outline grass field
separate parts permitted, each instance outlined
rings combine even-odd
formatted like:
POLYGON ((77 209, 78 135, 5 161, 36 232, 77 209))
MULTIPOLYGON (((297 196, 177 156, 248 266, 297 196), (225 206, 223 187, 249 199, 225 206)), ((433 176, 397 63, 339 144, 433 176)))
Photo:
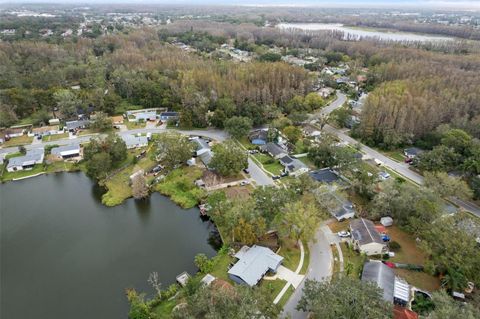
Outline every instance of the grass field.
POLYGON ((46 135, 42 136, 42 141, 44 142, 55 141, 61 139, 68 138, 69 136, 69 134, 67 133, 61 133, 63 134, 46 135))
POLYGON ((38 164, 34 166, 31 170, 24 170, 13 172, 8 172, 5 167, 2 175, 0 179, 4 182, 9 181, 20 178, 28 177, 42 173, 50 174, 65 171, 75 171, 81 169, 73 163, 68 162, 58 161, 47 165, 45 164, 38 164))
POLYGON ((262 153, 258 153, 253 155, 253 157, 259 161, 263 166, 263 168, 274 175, 279 175, 281 174, 284 167, 279 163, 279 161, 274 159, 268 155, 262 153))
POLYGON ((155 190, 165 195, 169 196, 172 200, 183 208, 191 208, 198 204, 201 199, 205 196, 204 190, 197 187, 193 182, 202 176, 202 170, 196 167, 182 167, 173 171, 161 182, 155 186, 155 190))
POLYGON ((23 136, 15 137, 11 138, 10 140, 6 141, 3 143, 3 147, 10 147, 26 145, 31 144, 33 140, 33 137, 29 137, 28 135, 21 135, 23 136))

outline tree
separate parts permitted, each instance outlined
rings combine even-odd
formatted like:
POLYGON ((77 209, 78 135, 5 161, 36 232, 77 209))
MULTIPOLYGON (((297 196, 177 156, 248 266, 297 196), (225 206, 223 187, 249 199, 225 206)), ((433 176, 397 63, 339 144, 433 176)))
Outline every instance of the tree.
POLYGON ((304 103, 308 111, 310 111, 318 109, 324 106, 324 101, 322 97, 317 93, 315 92, 311 92, 305 96, 304 103))
POLYGON ((241 117, 235 116, 226 120, 224 124, 225 130, 234 138, 239 139, 246 136, 252 128, 252 120, 246 117, 241 117))
POLYGON ((234 142, 229 140, 221 144, 218 144, 213 147, 213 152, 214 154, 210 163, 210 167, 216 170, 220 175, 227 176, 231 176, 236 174, 247 167, 248 167, 248 158, 247 153, 234 142))
POLYGON ((173 319, 205 319, 209 318, 226 319, 263 318, 276 318, 280 310, 278 306, 273 304, 271 295, 263 292, 258 287, 251 288, 246 286, 238 285, 232 286, 226 283, 225 284, 202 286, 194 293, 186 298, 186 303, 172 313, 173 319))
POLYGON ((194 151, 194 147, 188 137, 182 134, 175 132, 168 132, 160 135, 157 142, 157 149, 156 153, 158 158, 164 162, 165 166, 171 169, 177 165, 177 164, 184 163, 191 158, 194 151))
POLYGON ((330 281, 319 282, 310 280, 306 281, 302 296, 296 309, 312 313, 312 318, 317 319, 335 319, 339 318, 360 319, 368 318, 371 319, 386 319, 392 317, 391 304, 384 300, 382 290, 372 283, 368 283, 345 276, 330 281))
POLYGON ((105 178, 111 169, 112 165, 112 160, 110 154, 105 152, 101 152, 93 155, 86 163, 87 173, 88 176, 95 179, 99 181, 105 178))
POLYGON ((287 203, 283 209, 283 213, 278 215, 279 220, 277 222, 281 231, 296 241, 301 240, 307 242, 313 239, 320 222, 320 218, 317 210, 314 204, 310 203, 307 204, 300 201, 292 203, 287 203))
POLYGON ((331 168, 335 167, 340 170, 347 169, 351 169, 352 167, 357 161, 355 157, 355 153, 350 148, 346 147, 338 146, 336 141, 334 137, 326 134, 322 136, 320 142, 314 146, 309 149, 308 155, 312 160, 318 168, 331 167, 331 168))
POLYGON ((454 300, 444 291, 437 291, 432 294, 432 300, 435 306, 434 310, 430 314, 427 319, 449 319, 454 318, 471 319, 480 318, 480 310, 474 307, 468 303, 460 303, 454 300))
POLYGON ((112 123, 110 119, 111 118, 108 118, 107 114, 102 112, 97 112, 95 115, 95 119, 91 122, 90 127, 94 130, 100 131, 102 132, 107 130, 111 128, 112 127, 112 123))
POLYGON ((204 254, 202 253, 200 253, 195 256, 194 261, 195 265, 199 268, 200 272, 205 273, 206 273, 210 272, 213 266, 213 264, 211 260, 204 254))
POLYGON ((141 174, 136 174, 133 179, 132 182, 132 193, 134 198, 137 199, 143 199, 149 196, 149 189, 147 185, 145 177, 141 174))
POLYGON ((8 106, 5 104, 0 103, 0 127, 8 127, 14 124, 18 119, 13 109, 13 107, 8 106))
POLYGON ((280 61, 282 56, 279 54, 271 52, 267 52, 259 57, 260 62, 261 61, 268 62, 276 62, 280 61))
POLYGON ((81 104, 81 100, 78 99, 74 93, 69 90, 63 89, 54 93, 54 98, 56 102, 58 108, 65 118, 69 118, 73 117, 76 113, 81 104))
POLYGON ((424 186, 430 189, 437 194, 442 197, 447 197, 452 196, 461 198, 465 199, 469 199, 473 196, 473 192, 465 181, 458 177, 450 176, 446 173, 443 172, 433 173, 426 172, 425 175, 424 186))
POLYGON ((283 132, 289 141, 293 144, 294 144, 302 137, 302 133, 301 129, 296 126, 288 126, 283 129, 283 132))
POLYGON ((257 187, 253 192, 252 196, 255 203, 255 209, 261 212, 266 219, 269 224, 274 220, 275 216, 281 212, 285 204, 295 200, 296 196, 295 192, 291 189, 283 188, 278 188, 271 186, 266 186, 262 187, 257 187))
POLYGON ((128 289, 127 292, 127 298, 130 303, 130 308, 128 316, 129 319, 152 319, 149 308, 144 300, 144 296, 143 295, 139 295, 134 289, 128 289))

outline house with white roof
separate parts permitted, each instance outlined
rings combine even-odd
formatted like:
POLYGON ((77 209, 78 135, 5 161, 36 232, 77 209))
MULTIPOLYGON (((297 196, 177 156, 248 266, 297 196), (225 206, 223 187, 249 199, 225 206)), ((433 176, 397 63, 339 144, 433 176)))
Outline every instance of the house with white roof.
POLYGON ((263 277, 266 273, 271 272, 275 273, 283 261, 284 258, 266 247, 254 245, 253 247, 244 246, 233 256, 239 260, 237 262, 228 272, 230 279, 240 284, 245 284, 251 286, 255 286, 263 277))
POLYGON ((126 135, 122 135, 121 137, 124 141, 126 145, 127 149, 130 149, 142 147, 146 147, 148 144, 148 140, 147 136, 142 136, 126 135))
POLYGON ((64 159, 76 157, 80 157, 80 145, 78 144, 74 144, 70 145, 67 145, 63 146, 55 147, 51 149, 51 154, 59 158, 64 159))

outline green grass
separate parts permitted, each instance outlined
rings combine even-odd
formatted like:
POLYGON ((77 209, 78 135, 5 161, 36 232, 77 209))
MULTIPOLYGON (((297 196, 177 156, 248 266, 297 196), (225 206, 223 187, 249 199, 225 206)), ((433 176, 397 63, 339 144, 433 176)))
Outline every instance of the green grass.
POLYGON ((215 277, 218 278, 222 279, 226 281, 231 282, 231 281, 227 273, 229 264, 235 259, 231 257, 226 253, 223 254, 218 254, 217 256, 213 257, 214 264, 213 268, 209 273, 215 277))
POLYGON ((266 154, 261 153, 257 153, 252 156, 259 161, 263 166, 263 168, 269 172, 274 175, 278 175, 281 174, 284 167, 280 164, 278 160, 274 160, 273 158, 266 154), (273 159, 273 164, 272 162, 273 159))
POLYGON ((284 256, 283 266, 290 269, 290 270, 295 271, 297 267, 300 260, 300 248, 295 246, 295 241, 290 239, 286 239, 281 242, 283 243, 282 244, 279 253, 283 258, 284 256))
POLYGON ((28 135, 21 135, 23 136, 15 137, 11 138, 10 140, 6 141, 3 143, 3 147, 10 147, 26 145, 31 144, 33 140, 33 137, 29 137, 28 135))
POLYGON ((133 122, 126 120, 124 123, 129 130, 143 128, 145 128, 146 124, 145 122, 140 123, 136 122, 133 122))
POLYGON ((283 308, 290 298, 294 291, 294 289, 292 285, 290 285, 285 293, 280 300, 277 305, 281 308, 283 309, 283 308))
POLYGON ((199 168, 193 167, 182 167, 173 171, 161 182, 155 186, 155 190, 165 195, 169 196, 172 200, 183 208, 191 208, 198 204, 201 199, 205 196, 205 192, 194 184, 194 181, 202 176, 202 172, 199 168))
POLYGON ((61 139, 68 138, 69 134, 67 133, 61 133, 63 134, 46 135, 42 136, 42 141, 44 142, 55 141, 61 139))
MULTIPOLYGON (((363 269, 363 265, 366 260, 366 256, 363 256, 357 252, 350 248, 344 243, 340 243, 344 261, 344 274, 350 273, 348 274, 350 277, 359 279, 361 275, 363 269), (350 263, 352 266, 350 267, 346 264, 350 263)), ((332 248, 334 252, 337 249, 332 248)))
POLYGON ((11 153, 6 155, 5 158, 5 159, 9 159, 14 157, 18 157, 24 155, 20 152, 14 152, 16 153, 11 153))
POLYGON ((174 300, 165 300, 152 309, 152 313, 155 314, 155 319, 166 319, 171 318, 171 313, 173 309, 176 305, 176 301, 174 300))
POLYGON ((14 179, 22 178, 35 175, 40 173, 44 173, 48 174, 53 173, 65 171, 73 171, 80 170, 79 166, 78 166, 73 163, 68 162, 58 161, 48 165, 44 164, 38 164, 34 166, 31 170, 25 170, 13 172, 8 172, 5 167, 1 177, 1 181, 5 182, 10 181, 14 179))

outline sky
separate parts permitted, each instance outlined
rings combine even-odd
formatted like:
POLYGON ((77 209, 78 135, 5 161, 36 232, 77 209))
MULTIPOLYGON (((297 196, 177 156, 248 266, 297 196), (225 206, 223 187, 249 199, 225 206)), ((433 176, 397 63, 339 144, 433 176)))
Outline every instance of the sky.
POLYGON ((399 7, 408 8, 417 7, 434 8, 463 9, 480 10, 480 0, 333 0, 241 0, 6 0, 0 0, 0 3, 73 3, 81 4, 90 3, 96 3, 151 4, 190 4, 199 5, 203 4, 208 5, 244 5, 251 6, 255 5, 264 6, 295 6, 299 7, 306 6, 329 7, 399 7))

